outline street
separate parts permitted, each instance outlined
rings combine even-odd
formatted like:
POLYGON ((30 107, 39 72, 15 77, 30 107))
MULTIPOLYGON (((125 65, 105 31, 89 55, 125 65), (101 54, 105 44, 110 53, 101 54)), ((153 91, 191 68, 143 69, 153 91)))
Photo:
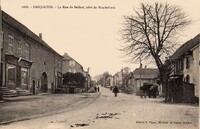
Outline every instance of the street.
POLYGON ((49 115, 28 120, 20 121, 0 126, 0 129, 79 129, 77 128, 86 129, 141 129, 145 128, 152 129, 156 128, 167 129, 181 129, 183 128, 188 129, 198 129, 198 115, 199 107, 194 105, 184 104, 170 104, 165 103, 159 98, 154 99, 152 98, 141 99, 140 97, 131 94, 127 94, 119 93, 117 97, 114 97, 114 94, 108 89, 100 86, 100 96, 93 101, 89 99, 87 100, 91 103, 85 102, 81 104, 77 104, 76 107, 73 107, 73 110, 66 110, 62 112, 49 115))

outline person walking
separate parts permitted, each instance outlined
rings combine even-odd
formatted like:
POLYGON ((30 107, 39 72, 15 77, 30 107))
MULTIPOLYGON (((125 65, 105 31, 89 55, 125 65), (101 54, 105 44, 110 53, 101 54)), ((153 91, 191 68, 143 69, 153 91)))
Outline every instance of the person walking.
POLYGON ((119 93, 119 91, 117 87, 115 86, 113 90, 113 92, 115 96, 116 97, 117 97, 117 93, 119 93))

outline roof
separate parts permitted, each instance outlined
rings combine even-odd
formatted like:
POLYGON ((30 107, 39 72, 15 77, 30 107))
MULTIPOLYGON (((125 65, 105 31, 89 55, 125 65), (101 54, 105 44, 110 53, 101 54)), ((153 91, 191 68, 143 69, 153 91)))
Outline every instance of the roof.
POLYGON ((65 60, 70 61, 68 60, 73 60, 79 65, 82 67, 82 65, 80 64, 75 60, 66 53, 65 52, 63 56, 63 60, 65 60))
POLYGON ((62 59, 67 60, 75 60, 71 57, 66 53, 65 52, 63 56, 64 58, 62 59))
POLYGON ((12 17, 8 14, 6 12, 2 11, 2 19, 3 23, 5 23, 12 27, 16 30, 22 33, 22 35, 23 33, 25 37, 29 37, 30 39, 34 40, 38 43, 44 46, 56 54, 60 56, 62 55, 59 54, 53 49, 45 42, 37 35, 34 33, 24 25, 12 17))
POLYGON ((159 73, 158 70, 159 69, 151 68, 136 68, 133 72, 133 76, 135 79, 139 79, 140 77, 144 79, 153 79, 157 77, 159 73))
POLYGON ((192 39, 188 41, 178 48, 175 52, 170 58, 172 60, 178 59, 179 58, 185 53, 186 53, 196 46, 199 45, 200 34, 197 35, 197 36, 192 39))

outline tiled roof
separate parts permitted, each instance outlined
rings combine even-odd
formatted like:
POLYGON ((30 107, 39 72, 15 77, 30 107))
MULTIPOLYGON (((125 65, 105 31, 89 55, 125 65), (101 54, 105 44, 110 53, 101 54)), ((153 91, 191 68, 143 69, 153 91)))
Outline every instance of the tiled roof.
POLYGON ((170 60, 174 60, 179 58, 185 53, 189 51, 193 48, 198 45, 200 41, 199 42, 200 38, 200 34, 197 35, 197 36, 192 39, 188 41, 178 48, 174 54, 170 57, 170 60))
POLYGON ((136 68, 133 72, 133 78, 138 79, 141 77, 140 76, 142 77, 140 78, 146 79, 153 79, 157 77, 158 77, 159 71, 158 73, 158 69, 150 68, 143 68, 139 69, 141 68, 136 68), (141 75, 140 74, 141 72, 141 75))
POLYGON ((29 29, 24 25, 22 24, 18 21, 5 12, 3 10, 2 12, 2 19, 3 23, 5 23, 11 26, 15 29, 23 34, 24 34, 25 37, 28 37, 34 40, 38 43, 39 43, 47 48, 58 55, 61 56, 60 54, 59 54, 53 49, 45 42, 37 35, 35 34, 29 29))

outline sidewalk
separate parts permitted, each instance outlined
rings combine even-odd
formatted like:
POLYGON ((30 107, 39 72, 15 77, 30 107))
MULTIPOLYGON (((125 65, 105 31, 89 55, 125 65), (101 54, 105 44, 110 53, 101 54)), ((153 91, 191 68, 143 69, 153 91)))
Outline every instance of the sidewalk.
POLYGON ((84 93, 82 94, 48 94, 29 96, 22 96, 4 99, 4 100, 5 101, 0 103, 0 125, 2 124, 6 124, 17 121, 30 119, 45 116, 63 112, 63 111, 74 110, 77 105, 80 104, 84 103, 89 100, 97 98, 100 95, 97 93, 84 93))

